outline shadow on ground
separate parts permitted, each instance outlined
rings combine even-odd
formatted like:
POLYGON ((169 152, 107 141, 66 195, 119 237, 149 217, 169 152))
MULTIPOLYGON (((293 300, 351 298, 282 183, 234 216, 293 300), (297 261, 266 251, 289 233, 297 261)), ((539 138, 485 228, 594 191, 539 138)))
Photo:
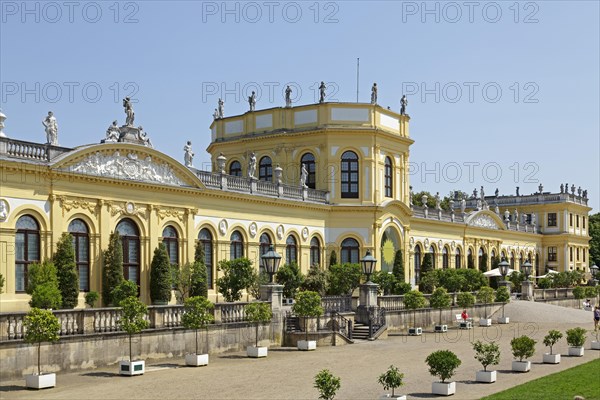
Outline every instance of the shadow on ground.
POLYGON ((89 372, 81 374, 79 375, 83 376, 96 377, 106 378, 110 378, 115 377, 120 375, 117 373, 107 372, 99 371, 97 372, 89 372))
POLYGON ((28 389, 24 386, 11 385, 7 385, 5 386, 0 386, 0 392, 6 392, 23 391, 27 391, 28 389))

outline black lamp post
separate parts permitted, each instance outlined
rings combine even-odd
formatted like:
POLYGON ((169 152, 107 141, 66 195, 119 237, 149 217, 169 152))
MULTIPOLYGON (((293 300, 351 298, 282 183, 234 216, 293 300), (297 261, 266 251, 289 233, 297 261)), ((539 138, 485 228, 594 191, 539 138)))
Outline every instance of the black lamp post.
POLYGON ((508 263, 504 257, 503 257, 501 262, 498 265, 499 269, 504 281, 506 280, 506 278, 510 264, 508 263))
POLYGON ((270 245, 269 251, 264 254, 261 257, 263 265, 266 271, 269 275, 270 279, 269 283, 273 283, 273 277, 277 270, 279 266, 282 256, 275 251, 273 245, 270 245))
POLYGON ((595 264, 590 267, 590 271, 592 276, 592 285, 595 285, 598 281, 598 279, 596 278, 599 268, 596 264, 595 264))
POLYGON ((532 264, 528 261, 530 260, 526 260, 521 266, 522 269, 524 274, 525 274, 525 279, 526 281, 529 280, 529 275, 531 274, 532 270, 532 264))
POLYGON ((370 280, 370 276, 373 272, 375 265, 377 261, 371 254, 372 253, 368 250, 365 256, 365 257, 360 260, 362 265, 363 275, 364 273, 367 277, 367 282, 371 281, 370 280))

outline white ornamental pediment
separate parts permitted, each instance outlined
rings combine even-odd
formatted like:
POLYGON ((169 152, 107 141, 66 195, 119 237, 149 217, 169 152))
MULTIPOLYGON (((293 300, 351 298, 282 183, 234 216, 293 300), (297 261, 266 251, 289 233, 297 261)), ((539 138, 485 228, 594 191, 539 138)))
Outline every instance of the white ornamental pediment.
POLYGON ((466 221, 467 225, 470 226, 497 230, 504 229, 504 226, 500 225, 498 221, 493 217, 487 213, 477 213, 466 221))

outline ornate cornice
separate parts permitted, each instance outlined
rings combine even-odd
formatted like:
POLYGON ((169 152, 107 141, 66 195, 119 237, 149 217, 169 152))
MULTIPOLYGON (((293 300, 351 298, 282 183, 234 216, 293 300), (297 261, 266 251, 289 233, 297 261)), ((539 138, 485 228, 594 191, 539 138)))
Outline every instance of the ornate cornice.
POLYGON ((62 214, 64 217, 65 212, 69 212, 73 209, 83 209, 88 211, 93 214, 97 214, 98 201, 91 201, 80 198, 68 199, 67 196, 56 196, 55 199, 59 200, 59 203, 62 210, 62 214))

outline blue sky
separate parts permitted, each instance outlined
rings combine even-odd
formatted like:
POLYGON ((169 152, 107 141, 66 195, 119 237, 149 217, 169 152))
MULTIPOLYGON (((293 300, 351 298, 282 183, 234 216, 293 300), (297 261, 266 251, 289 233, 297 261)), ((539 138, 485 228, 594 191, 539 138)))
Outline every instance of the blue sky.
POLYGON ((354 1, 332 2, 234 2, 168 1, 26 2, 1 0, 0 5, 0 106, 7 117, 5 132, 11 137, 31 141, 45 141, 42 119, 52 109, 59 123, 59 144, 70 147, 100 142, 113 119, 125 123, 121 99, 130 94, 135 100, 136 125, 143 125, 157 149, 182 161, 185 141, 192 140, 195 152, 194 166, 203 167, 210 160, 205 150, 210 140, 209 126, 218 97, 224 97, 226 116, 245 113, 250 90, 258 91, 257 109, 284 105, 283 88, 291 82, 298 105, 315 102, 316 82, 328 82, 329 101, 356 101, 356 58, 360 58, 359 100, 368 103, 372 82, 378 82, 380 104, 398 111, 401 94, 408 94, 411 125, 413 173, 410 180, 416 190, 446 193, 457 188, 469 192, 483 185, 489 195, 498 187, 502 193, 513 193, 518 185, 522 194, 535 192, 541 181, 545 191, 557 192, 561 182, 586 188, 595 213, 600 207, 600 160, 599 1, 477 2, 380 2, 354 1))

